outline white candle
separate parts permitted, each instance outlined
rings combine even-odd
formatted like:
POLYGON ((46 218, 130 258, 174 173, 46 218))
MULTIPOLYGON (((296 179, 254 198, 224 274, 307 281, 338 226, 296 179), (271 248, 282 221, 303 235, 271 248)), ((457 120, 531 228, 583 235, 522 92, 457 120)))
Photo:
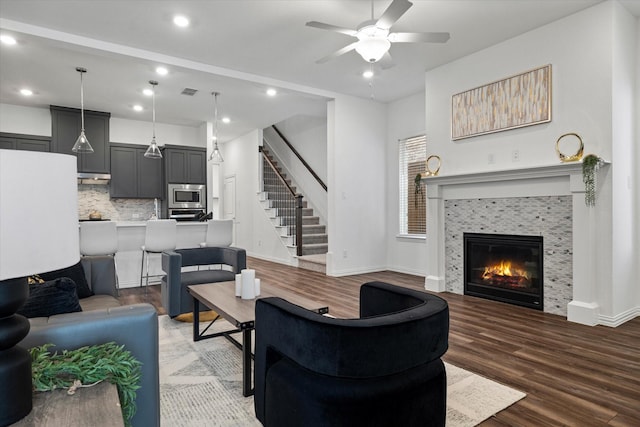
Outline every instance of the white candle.
POLYGON ((259 296, 261 292, 260 291, 261 279, 257 278, 255 280, 255 296, 259 296))
POLYGON ((240 297, 241 296, 242 284, 242 275, 240 274, 236 274, 235 277, 235 295, 236 297, 240 297))
POLYGON ((245 269, 241 271, 242 279, 242 286, 241 295, 242 299, 255 299, 255 270, 249 269, 245 269))

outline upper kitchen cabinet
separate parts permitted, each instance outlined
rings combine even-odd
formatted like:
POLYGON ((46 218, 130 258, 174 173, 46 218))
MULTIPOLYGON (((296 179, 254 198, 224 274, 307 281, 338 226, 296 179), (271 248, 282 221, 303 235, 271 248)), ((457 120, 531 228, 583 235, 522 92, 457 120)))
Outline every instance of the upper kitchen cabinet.
POLYGON ((50 152, 50 144, 51 138, 42 136, 34 135, 19 134, 0 132, 0 149, 13 149, 30 151, 50 152))
POLYGON ((166 183, 187 184, 206 184, 206 148, 189 147, 165 145, 163 154, 165 161, 166 183))
POLYGON ((162 175, 162 161, 158 159, 151 159, 144 157, 147 146, 114 143, 110 145, 111 161, 110 197, 114 198, 163 198, 164 183, 162 175))
POLYGON ((79 109, 55 106, 50 106, 52 122, 52 130, 51 151, 66 154, 78 155, 78 172, 105 173, 110 173, 109 128, 110 113, 91 111, 84 110, 85 133, 94 151, 93 153, 73 153, 72 148, 80 133, 81 127, 81 113, 79 109))

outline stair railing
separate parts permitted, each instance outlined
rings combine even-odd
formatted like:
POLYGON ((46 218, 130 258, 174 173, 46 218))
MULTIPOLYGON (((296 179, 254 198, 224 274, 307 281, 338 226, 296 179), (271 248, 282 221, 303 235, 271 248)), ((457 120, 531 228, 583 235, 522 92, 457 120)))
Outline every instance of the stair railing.
POLYGON ((282 175, 279 170, 269 157, 265 153, 262 146, 259 146, 259 151, 262 155, 263 163, 263 184, 268 183, 275 186, 269 193, 275 196, 275 207, 278 211, 278 214, 285 223, 280 225, 288 226, 288 235, 293 236, 297 256, 302 256, 302 214, 303 204, 302 200, 303 196, 295 192, 290 185, 282 175))
POLYGON ((271 125, 273 129, 289 148, 296 156, 310 173, 316 180, 325 191, 327 191, 327 186, 300 154, 287 139, 279 130, 275 125, 271 125))

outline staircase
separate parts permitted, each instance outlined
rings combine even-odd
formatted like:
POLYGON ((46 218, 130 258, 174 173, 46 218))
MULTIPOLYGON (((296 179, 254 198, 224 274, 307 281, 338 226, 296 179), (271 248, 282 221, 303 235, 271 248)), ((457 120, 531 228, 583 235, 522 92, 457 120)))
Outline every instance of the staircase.
MULTIPOLYGON (((269 160, 263 159, 263 191, 260 197, 260 201, 268 216, 271 220, 283 241, 293 256, 296 255, 297 244, 295 240, 295 210, 292 206, 289 191, 276 172, 272 170, 272 165, 276 168, 295 194, 296 188, 292 186, 291 181, 278 165, 277 161, 269 151, 267 147, 263 147, 262 152, 269 160)), ((302 200, 302 256, 326 254, 328 250, 328 237, 326 233, 326 226, 321 224, 318 216, 314 216, 313 209, 307 206, 307 202, 302 200)))

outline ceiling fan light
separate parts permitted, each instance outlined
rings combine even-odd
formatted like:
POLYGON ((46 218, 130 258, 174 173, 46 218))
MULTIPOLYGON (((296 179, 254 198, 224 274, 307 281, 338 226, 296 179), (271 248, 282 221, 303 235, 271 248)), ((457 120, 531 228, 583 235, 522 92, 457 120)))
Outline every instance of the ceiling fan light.
POLYGON ((390 48, 391 44, 386 38, 374 37, 370 37, 361 39, 356 46, 355 50, 359 53, 366 62, 378 62, 390 48))

